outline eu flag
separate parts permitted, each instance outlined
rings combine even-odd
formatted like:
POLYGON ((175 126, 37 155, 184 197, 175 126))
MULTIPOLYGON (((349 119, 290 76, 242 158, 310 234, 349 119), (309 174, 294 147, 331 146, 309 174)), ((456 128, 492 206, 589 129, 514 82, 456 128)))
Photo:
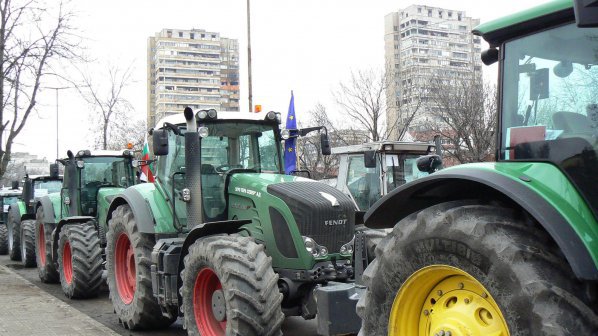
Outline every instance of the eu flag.
POLYGON ((294 96, 291 90, 291 98, 287 116, 286 125, 285 127, 290 131, 291 137, 285 141, 284 151, 285 173, 288 174, 297 169, 296 166, 297 157, 296 152, 296 135, 297 123, 295 114, 294 101, 294 96))

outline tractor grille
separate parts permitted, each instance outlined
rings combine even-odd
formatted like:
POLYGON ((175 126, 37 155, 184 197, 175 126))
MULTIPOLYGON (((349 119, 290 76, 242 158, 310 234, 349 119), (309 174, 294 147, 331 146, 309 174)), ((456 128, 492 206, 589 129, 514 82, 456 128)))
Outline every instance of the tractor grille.
POLYGON ((355 208, 350 198, 338 190, 322 183, 308 182, 288 182, 269 185, 267 189, 269 193, 283 200, 289 208, 302 235, 314 239, 318 244, 326 247, 330 253, 338 253, 342 245, 350 241, 354 235, 355 217, 355 208), (331 205, 335 198, 338 202, 338 206, 331 205))

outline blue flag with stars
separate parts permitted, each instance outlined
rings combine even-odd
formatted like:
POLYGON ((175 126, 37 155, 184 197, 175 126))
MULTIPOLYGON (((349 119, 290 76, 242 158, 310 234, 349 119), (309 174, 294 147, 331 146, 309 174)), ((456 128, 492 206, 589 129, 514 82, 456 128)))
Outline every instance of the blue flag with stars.
MULTIPOLYGON (((285 141, 284 154, 285 173, 288 174, 297 169, 296 163, 297 159, 296 150, 296 137, 291 137, 285 141)), ((286 121, 286 125, 285 127, 289 130, 291 135, 296 135, 298 132, 290 130, 297 130, 297 123, 295 114, 294 101, 294 96, 291 90, 291 98, 286 121)))

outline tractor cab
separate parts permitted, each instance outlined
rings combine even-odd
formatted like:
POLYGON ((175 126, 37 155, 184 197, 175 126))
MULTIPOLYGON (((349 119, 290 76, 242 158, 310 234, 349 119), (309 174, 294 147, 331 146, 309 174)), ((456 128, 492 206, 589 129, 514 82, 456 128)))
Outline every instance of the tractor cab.
POLYGON ((111 151, 99 150, 95 151, 81 150, 75 155, 69 151, 69 158, 63 161, 65 166, 64 175, 64 181, 61 193, 62 212, 61 217, 78 216, 97 216, 98 193, 101 188, 126 188, 135 184, 135 177, 133 153, 129 150, 119 151, 111 151))
MULTIPOLYGON (((215 221, 227 219, 227 195, 226 191, 232 175, 238 173, 282 173, 281 140, 279 126, 280 114, 272 112, 267 114, 241 113, 218 112, 212 110, 198 112, 196 116, 201 138, 200 147, 196 151, 201 162, 201 191, 203 214, 206 221, 215 221)), ((167 188, 167 192, 175 201, 175 213, 182 226, 186 224, 185 204, 180 196, 185 186, 185 174, 189 173, 185 166, 185 137, 186 128, 183 115, 177 115, 165 118, 161 123, 165 127, 153 131, 154 153, 158 156, 157 177, 167 188)))
POLYGON ((36 199, 40 198, 51 193, 61 192, 62 184, 62 176, 59 176, 58 168, 58 164, 50 164, 50 175, 26 175, 23 181, 22 199, 25 203, 27 209, 27 213, 34 213, 34 207, 36 199))
POLYGON ((8 212, 11 205, 16 204, 20 197, 21 197, 22 191, 18 186, 18 182, 14 183, 13 182, 13 186, 9 188, 5 187, 0 189, 0 204, 2 207, 2 211, 0 219, 2 223, 7 223, 8 212))
POLYGON ((361 212, 366 210, 385 194, 406 183, 429 174, 418 169, 418 159, 433 152, 435 148, 434 144, 418 142, 381 141, 356 145, 332 148, 332 154, 339 155, 339 170, 336 187, 352 198, 361 212))
MULTIPOLYGON (((563 24, 527 35, 510 38, 500 47, 504 59, 501 63, 500 126, 498 153, 499 161, 518 162, 546 162, 555 165, 567 176, 592 209, 598 219, 598 176, 595 171, 598 167, 598 61, 596 51, 598 47, 598 28, 585 28, 574 22, 566 22, 570 12, 563 11, 562 18, 557 15, 544 20, 563 20, 563 24)), ((505 29, 483 34, 488 27, 481 25, 478 30, 489 42, 505 40, 504 34, 510 33, 505 29)), ((498 59, 498 50, 490 49, 484 60, 488 63, 498 59)), ((553 2, 553 6, 571 6, 567 1, 553 2)))

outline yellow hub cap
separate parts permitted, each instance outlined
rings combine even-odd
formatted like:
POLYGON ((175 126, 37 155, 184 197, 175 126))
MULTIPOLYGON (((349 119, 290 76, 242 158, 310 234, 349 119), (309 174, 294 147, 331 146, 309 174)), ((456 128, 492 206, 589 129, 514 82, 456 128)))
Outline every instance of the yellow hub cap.
POLYGON ((466 272, 454 267, 443 265, 433 265, 421 269, 410 276, 400 289, 394 300, 389 319, 388 335, 413 336, 509 336, 509 331, 506 322, 496 302, 482 284, 466 272))

